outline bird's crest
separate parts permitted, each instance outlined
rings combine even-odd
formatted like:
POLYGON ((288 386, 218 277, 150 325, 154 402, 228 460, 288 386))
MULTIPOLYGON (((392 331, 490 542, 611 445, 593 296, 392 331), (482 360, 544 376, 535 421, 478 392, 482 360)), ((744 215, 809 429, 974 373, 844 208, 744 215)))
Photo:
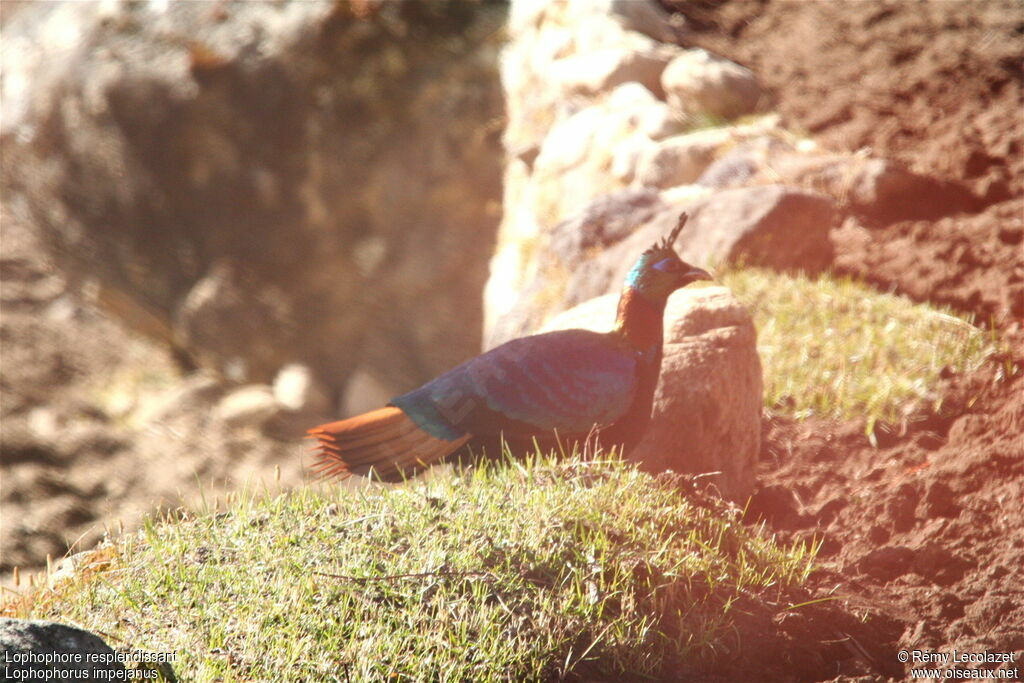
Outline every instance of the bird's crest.
POLYGON ((651 253, 671 251, 674 243, 684 227, 688 218, 688 214, 684 212, 680 214, 677 224, 667 236, 647 249, 645 253, 651 253))

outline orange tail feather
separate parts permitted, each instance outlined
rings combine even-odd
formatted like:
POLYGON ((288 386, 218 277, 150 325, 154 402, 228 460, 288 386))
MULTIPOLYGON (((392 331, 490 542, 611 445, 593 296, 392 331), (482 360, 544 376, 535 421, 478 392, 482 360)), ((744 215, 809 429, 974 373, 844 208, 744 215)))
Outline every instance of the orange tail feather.
POLYGON ((324 478, 338 476, 345 479, 352 474, 366 475, 373 471, 375 476, 385 481, 399 481, 404 477, 412 476, 426 469, 461 447, 470 438, 468 434, 455 441, 446 441, 432 436, 418 427, 403 411, 394 407, 386 407, 347 419, 326 424, 308 430, 308 434, 318 441, 317 461, 312 468, 324 478))

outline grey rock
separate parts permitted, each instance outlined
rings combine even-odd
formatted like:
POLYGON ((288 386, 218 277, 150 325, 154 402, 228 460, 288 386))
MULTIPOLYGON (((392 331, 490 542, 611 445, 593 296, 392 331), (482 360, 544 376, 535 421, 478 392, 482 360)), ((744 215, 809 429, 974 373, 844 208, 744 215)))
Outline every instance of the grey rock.
POLYGON ((556 225, 551 234, 550 253, 556 260, 567 263, 583 258, 592 250, 602 250, 621 241, 654 216, 667 208, 656 192, 646 189, 622 189, 603 195, 589 204, 577 215, 556 225))
POLYGON ((723 58, 713 55, 702 49, 691 49, 673 59, 662 73, 662 85, 669 105, 691 115, 708 115, 730 119, 755 111, 762 96, 762 91, 753 72, 746 68, 723 58))
POLYGON ((4 653, 5 680, 81 680, 98 681, 119 680, 125 670, 125 666, 114 658, 114 651, 102 638, 85 630, 55 622, 0 618, 0 648, 4 653), (109 661, 89 661, 87 655, 100 655, 109 661), (60 660, 46 663, 44 657, 60 660))
POLYGON ((932 220, 944 215, 977 209, 978 201, 965 186, 960 183, 914 173, 898 163, 889 160, 859 156, 774 154, 771 163, 771 173, 785 182, 800 185, 833 196, 846 209, 872 224, 885 224, 902 220, 932 220))
POLYGON ((398 384, 412 387, 478 351, 483 304, 464 294, 482 288, 494 242, 502 156, 497 132, 486 125, 501 113, 495 33, 504 19, 505 8, 448 1, 376 4, 372 17, 356 17, 355 4, 326 0, 291 3, 68 2, 28 3, 5 22, 2 54, 4 73, 3 181, 6 207, 37 231, 72 280, 99 279, 107 306, 136 330, 181 345, 197 364, 248 382, 270 382, 284 363, 303 362, 332 390, 341 390, 354 368, 364 366, 398 384))
POLYGON ((611 16, 621 24, 624 28, 644 34, 659 41, 668 42, 677 42, 682 34, 683 22, 676 19, 681 19, 681 15, 669 15, 662 6, 654 0, 603 0, 609 4, 611 16))
POLYGON ((275 398, 271 387, 264 385, 252 385, 239 388, 225 395, 217 405, 215 411, 217 418, 227 425, 234 428, 251 427, 259 427, 278 414, 281 409, 275 398))
POLYGON ((718 149, 730 140, 730 132, 726 129, 710 129, 666 138, 642 153, 637 163, 635 183, 645 187, 667 188, 692 183, 697 180, 713 160, 718 149))
MULTIPOLYGON (((831 264, 833 249, 828 234, 837 216, 836 204, 831 197, 799 188, 777 185, 764 185, 718 192, 688 208, 692 218, 678 243, 680 252, 685 260, 704 266, 712 266, 716 263, 729 263, 783 270, 819 271, 831 264)), ((656 235, 651 233, 652 242, 656 235)))
POLYGON ((699 184, 717 189, 724 189, 764 183, 782 183, 801 187, 832 196, 840 208, 858 216, 867 225, 883 225, 902 220, 931 220, 943 215, 976 210, 980 201, 961 183, 914 173, 895 161, 854 155, 797 152, 793 147, 776 140, 766 139, 742 145, 713 162, 697 180, 699 184))
POLYGON ((771 136, 765 136, 741 143, 719 157, 708 166, 696 182, 703 186, 715 189, 726 189, 740 187, 754 183, 772 165, 771 161, 775 156, 795 153, 793 146, 771 136))
POLYGON ((290 411, 312 413, 325 413, 331 410, 331 403, 328 391, 319 383, 312 369, 305 365, 298 363, 291 363, 283 367, 278 373, 272 385, 274 398, 280 406, 290 411))
POLYGON ((729 155, 710 164, 697 180, 697 184, 717 189, 742 186, 757 174, 760 169, 754 161, 744 155, 729 155))
POLYGON ((554 62, 551 66, 551 78, 567 91, 591 95, 610 91, 619 85, 630 82, 640 83, 656 95, 662 94, 661 76, 671 56, 657 52, 646 52, 624 48, 606 48, 597 51, 569 56, 554 62))
POLYGON ((545 249, 539 250, 535 257, 540 263, 539 274, 518 294, 518 304, 500 318, 485 339, 485 347, 491 348, 514 338, 536 331, 557 305, 562 310, 604 291, 590 288, 582 298, 571 292, 579 278, 577 269, 589 259, 621 241, 667 208, 655 191, 639 188, 617 190, 593 200, 578 214, 560 223, 552 230, 545 249))

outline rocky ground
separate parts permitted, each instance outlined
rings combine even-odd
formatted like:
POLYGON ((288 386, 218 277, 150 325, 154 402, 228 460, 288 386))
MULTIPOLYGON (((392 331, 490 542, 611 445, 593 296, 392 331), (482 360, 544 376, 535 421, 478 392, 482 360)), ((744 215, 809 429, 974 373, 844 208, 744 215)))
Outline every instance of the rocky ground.
MULTIPOLYGON (((766 420, 756 493, 748 511, 787 538, 822 539, 822 565, 809 594, 839 598, 844 612, 823 607, 775 618, 790 640, 758 639, 752 626, 747 651, 726 679, 877 680, 905 675, 895 652, 904 649, 1017 652, 1024 648, 1024 380, 1012 368, 1024 366, 1024 246, 1024 172, 1021 53, 1024 15, 1016 2, 828 3, 664 0, 688 18, 687 40, 754 69, 788 128, 807 131, 824 148, 848 153, 869 147, 873 155, 901 161, 918 173, 967 183, 973 200, 948 211, 940 201, 928 219, 848 220, 832 234, 838 268, 885 290, 954 307, 997 329, 1013 350, 974 375, 946 377, 942 409, 881 428, 876 448, 866 440, 862 422, 766 420), (836 644, 829 657, 800 645, 807 632, 834 631, 836 644), (860 623, 848 623, 849 614, 864 615, 860 623)), ((139 340, 81 300, 79 286, 67 284, 41 255, 27 230, 4 219, 0 270, 4 315, 0 330, 3 353, 3 527, 0 568, 9 586, 11 567, 38 568, 76 542, 86 547, 120 516, 131 526, 154 499, 169 505, 197 479, 236 483, 248 476, 271 478, 281 462, 285 484, 303 481, 301 454, 293 441, 266 438, 265 433, 295 434, 283 415, 257 427, 224 414, 219 391, 196 379, 178 388, 179 370, 167 352, 139 340), (169 433, 141 435, 136 426, 157 412, 166 417, 169 433), (213 453, 235 454, 227 463, 213 453)))
MULTIPOLYGON (((978 199, 975 209, 921 220, 865 226, 848 223, 834 233, 838 267, 885 290, 955 307, 1005 335, 1014 350, 972 377, 948 377, 940 413, 917 415, 883 433, 877 449, 867 443, 860 423, 768 421, 765 425, 759 479, 762 487, 750 508, 784 536, 824 539, 818 587, 844 599, 856 608, 877 615, 876 643, 891 642, 875 654, 875 677, 891 669, 894 644, 905 649, 1017 652, 1024 649, 1024 380, 1007 376, 1014 364, 1024 367, 1024 257, 1021 53, 1024 16, 1018 3, 987 2, 869 3, 773 2, 673 3, 689 17, 693 42, 753 68, 773 96, 787 126, 808 131, 825 148, 852 151, 867 147, 877 156, 900 160, 919 173, 968 182, 978 199)), ((813 675, 814 661, 802 660, 793 669, 813 675)))
MULTIPOLYGON (((110 528, 136 529, 143 515, 159 507, 200 504, 204 495, 212 501, 247 481, 272 483, 277 476, 286 486, 305 480, 302 449, 293 441, 268 438, 248 418, 261 419, 251 413, 240 422, 216 409, 223 400, 224 389, 204 374, 184 375, 170 352, 129 332, 89 302, 89 287, 72 287, 47 260, 30 231, 5 216, 0 263, 0 293, 3 309, 0 331, 3 360, 0 400, 3 462, 0 502, 3 511, 0 556, 1 585, 11 587, 14 566, 27 573, 44 569, 48 555, 56 562, 70 549, 90 548, 110 528)), ((278 426, 293 437, 296 431, 283 422, 278 426)))

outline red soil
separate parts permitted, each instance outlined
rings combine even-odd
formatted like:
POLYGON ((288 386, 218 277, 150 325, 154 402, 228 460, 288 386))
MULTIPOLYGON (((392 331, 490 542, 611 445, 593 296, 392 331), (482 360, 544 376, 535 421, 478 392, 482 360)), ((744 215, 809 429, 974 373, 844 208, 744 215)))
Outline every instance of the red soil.
MULTIPOLYGON (((1016 662, 1002 667, 1024 669, 1024 383, 1019 372, 1024 366, 1024 257, 1024 181, 1022 69, 1024 6, 1015 2, 747 2, 672 2, 689 18, 695 43, 753 68, 771 93, 788 126, 807 131, 824 147, 848 151, 869 147, 873 155, 897 160, 917 172, 964 184, 976 196, 978 212, 867 227, 850 220, 834 233, 837 271, 850 273, 880 288, 972 313, 979 324, 994 326, 1015 349, 972 376, 946 378, 942 410, 880 430, 877 448, 866 441, 862 422, 772 420, 765 424, 759 491, 750 503, 750 518, 763 518, 784 537, 824 539, 813 594, 835 596, 846 611, 864 615, 867 631, 842 633, 846 655, 832 658, 829 673, 821 654, 840 629, 824 609, 805 617, 817 627, 803 630, 819 647, 779 654, 773 639, 753 640, 745 660, 762 663, 736 672, 762 678, 801 680, 882 680, 907 676, 912 665, 898 662, 898 650, 1015 652, 1016 662)), ((778 632, 787 632, 784 620, 776 619, 778 632)))

